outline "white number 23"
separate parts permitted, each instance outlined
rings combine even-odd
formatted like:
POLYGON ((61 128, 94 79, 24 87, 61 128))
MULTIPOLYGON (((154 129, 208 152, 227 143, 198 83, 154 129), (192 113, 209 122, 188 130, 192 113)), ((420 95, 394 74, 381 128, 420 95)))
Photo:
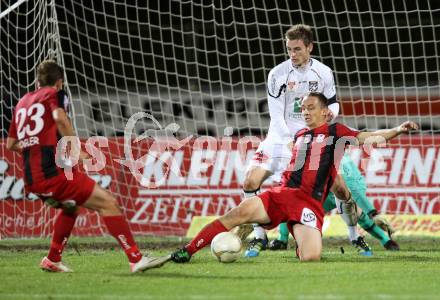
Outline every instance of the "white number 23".
POLYGON ((18 110, 16 114, 17 136, 19 140, 23 139, 26 135, 30 137, 36 135, 41 132, 44 126, 44 122, 42 117, 45 112, 45 108, 43 104, 39 103, 35 103, 28 108, 22 108, 18 110), (29 117, 30 120, 25 126, 26 117, 29 117), (30 121, 33 121, 33 125, 30 121))

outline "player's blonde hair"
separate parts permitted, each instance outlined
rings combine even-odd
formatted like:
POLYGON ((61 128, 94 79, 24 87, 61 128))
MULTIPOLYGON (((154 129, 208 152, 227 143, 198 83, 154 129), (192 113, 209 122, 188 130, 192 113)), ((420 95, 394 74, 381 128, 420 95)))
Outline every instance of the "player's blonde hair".
POLYGON ((38 68, 37 69, 37 80, 39 83, 40 87, 49 86, 54 86, 57 80, 65 78, 64 77, 64 71, 62 67, 54 60, 48 59, 50 60, 45 60, 39 64, 38 68))
POLYGON ((307 46, 311 43, 313 43, 313 32, 310 26, 303 24, 296 24, 291 27, 286 31, 285 36, 286 40, 301 40, 303 41, 305 46, 307 46))

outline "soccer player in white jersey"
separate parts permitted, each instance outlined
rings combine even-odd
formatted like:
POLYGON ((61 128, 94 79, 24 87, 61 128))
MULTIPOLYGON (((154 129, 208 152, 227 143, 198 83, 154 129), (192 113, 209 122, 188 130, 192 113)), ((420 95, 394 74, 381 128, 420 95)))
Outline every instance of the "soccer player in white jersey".
MULTIPOLYGON (((274 181, 279 181, 281 172, 287 167, 290 159, 290 152, 287 146, 297 132, 306 126, 301 114, 301 99, 310 92, 320 92, 328 99, 328 106, 329 110, 328 121, 335 119, 339 112, 339 105, 336 100, 336 89, 332 69, 310 56, 313 49, 313 33, 311 27, 303 24, 297 24, 288 29, 285 34, 286 46, 289 58, 272 69, 268 75, 267 88, 268 105, 271 120, 267 137, 259 146, 248 168, 243 187, 245 197, 252 197, 259 193, 261 184, 270 176, 274 176, 274 181)), ((255 238, 251 241, 248 249, 244 254, 249 257, 258 256, 259 252, 267 247, 268 242, 265 230, 261 227, 254 225, 255 238)), ((242 237, 248 234, 240 232, 242 237)))

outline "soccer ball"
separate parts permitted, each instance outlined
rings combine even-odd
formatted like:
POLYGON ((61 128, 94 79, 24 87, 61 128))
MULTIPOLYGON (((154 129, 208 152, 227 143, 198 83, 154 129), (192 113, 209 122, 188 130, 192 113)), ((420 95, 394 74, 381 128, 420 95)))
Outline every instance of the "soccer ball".
POLYGON ((238 259, 241 254, 242 244, 240 238, 235 234, 231 232, 222 232, 214 237, 211 243, 211 251, 214 257, 216 257, 219 262, 228 263, 233 262, 238 259))

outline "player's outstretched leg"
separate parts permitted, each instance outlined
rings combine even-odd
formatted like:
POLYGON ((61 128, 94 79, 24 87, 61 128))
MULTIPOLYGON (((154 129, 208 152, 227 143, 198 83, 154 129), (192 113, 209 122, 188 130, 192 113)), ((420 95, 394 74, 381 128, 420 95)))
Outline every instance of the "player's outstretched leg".
POLYGON ((395 241, 391 239, 391 233, 395 231, 388 222, 383 222, 385 228, 388 232, 388 236, 383 229, 375 224, 374 216, 378 216, 377 211, 371 204, 371 202, 366 195, 366 186, 364 189, 364 185, 355 186, 355 184, 350 181, 346 181, 352 191, 352 194, 357 203, 361 203, 359 206, 362 210, 359 221, 359 225, 366 231, 380 242, 387 250, 396 251, 400 249, 399 245, 395 241))
MULTIPOLYGON (((159 258, 162 262, 173 261, 177 263, 184 263, 189 262, 192 256, 197 252, 206 246, 209 245, 215 236, 222 232, 228 231, 233 228, 241 224, 244 224, 252 222, 257 222, 263 224, 268 224, 270 221, 261 199, 257 197, 253 197, 244 200, 239 206, 234 208, 223 216, 205 226, 189 244, 169 255, 159 258)), ((151 267, 148 266, 147 269, 151 267)))
POLYGON ((278 229, 279 227, 279 233, 278 238, 270 242, 269 249, 273 251, 280 250, 285 250, 287 249, 289 234, 288 228, 286 223, 280 223, 278 229))
MULTIPOLYGON (((240 238, 243 243, 252 232, 253 232, 254 228, 254 224, 243 224, 239 226, 238 225, 238 229, 236 233, 239 238, 240 238)), ((257 189, 253 190, 243 190, 243 199, 246 199, 255 196, 259 193, 260 189, 259 186, 257 189)))
POLYGON ((377 226, 379 226, 383 231, 387 232, 390 239, 393 233, 394 233, 394 229, 389 222, 380 215, 374 207, 371 202, 366 195, 366 186, 358 184, 356 188, 354 183, 348 183, 348 185, 353 185, 352 192, 357 204, 367 216, 373 220, 377 226))
POLYGON ((130 230, 128 224, 119 207, 116 200, 112 195, 97 184, 95 184, 92 194, 83 206, 96 211, 100 214, 104 221, 109 232, 118 242, 124 251, 128 259, 131 272, 135 273, 146 269, 147 265, 151 267, 151 265, 157 264, 156 267, 157 267, 164 263, 156 258, 144 256, 141 254, 130 230))
POLYGON ((171 260, 177 263, 184 263, 189 262, 193 254, 211 243, 212 239, 219 233, 228 231, 232 228, 226 227, 220 219, 217 219, 204 227, 197 235, 193 240, 183 248, 176 251, 171 254, 171 260))
POLYGON ((63 210, 61 210, 55 220, 51 243, 48 255, 42 259, 40 264, 40 268, 45 271, 54 272, 71 272, 73 271, 62 262, 62 253, 65 246, 69 238, 77 217, 77 213, 73 212, 69 213, 63 210))

